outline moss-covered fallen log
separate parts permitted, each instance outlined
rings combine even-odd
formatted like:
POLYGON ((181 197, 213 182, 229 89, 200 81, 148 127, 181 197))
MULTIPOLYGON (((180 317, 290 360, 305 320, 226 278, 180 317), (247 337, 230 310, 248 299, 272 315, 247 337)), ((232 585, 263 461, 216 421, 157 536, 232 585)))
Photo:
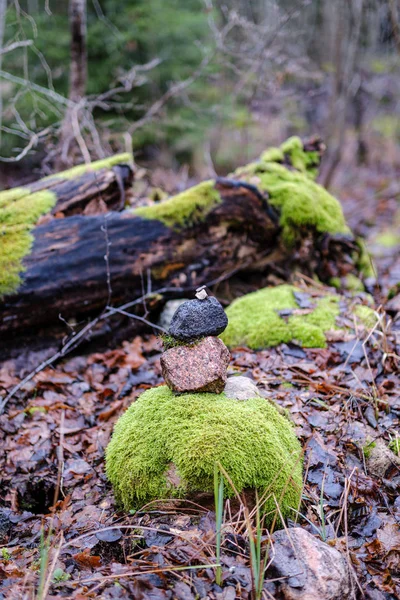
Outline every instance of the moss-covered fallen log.
POLYGON ((5 295, 17 291, 22 282, 20 275, 25 269, 21 261, 30 254, 33 242, 32 231, 44 215, 53 215, 62 218, 85 212, 91 202, 92 214, 101 207, 110 210, 124 207, 124 191, 132 182, 132 171, 128 165, 131 161, 131 154, 121 154, 86 165, 82 165, 42 179, 31 184, 0 192, 0 298, 5 295))
MULTIPOLYGON (((10 260, 12 278, 2 275, 0 288, 3 298, 0 308, 1 358, 28 337, 27 333, 34 332, 35 340, 54 340, 55 336, 69 333, 65 321, 81 323, 99 313, 108 304, 110 288, 113 306, 142 295, 143 277, 151 276, 153 289, 165 286, 193 288, 235 271, 275 272, 288 280, 295 269, 325 281, 357 271, 358 250, 353 238, 345 222, 340 203, 314 181, 321 155, 321 144, 317 141, 304 144, 297 138, 292 138, 279 148, 267 150, 258 161, 238 170, 228 178, 206 181, 166 201, 139 208, 97 215, 66 213, 63 218, 48 218, 41 224, 36 221, 46 212, 53 214, 60 210, 60 198, 42 200, 33 193, 29 196, 30 224, 18 222, 18 211, 12 210, 19 200, 8 201, 0 196, 0 226, 8 242, 0 254, 3 267, 10 260), (32 247, 23 240, 27 233, 35 239, 32 247), (108 246, 108 261, 103 260, 108 246)), ((73 178, 70 184, 80 180, 73 178)))

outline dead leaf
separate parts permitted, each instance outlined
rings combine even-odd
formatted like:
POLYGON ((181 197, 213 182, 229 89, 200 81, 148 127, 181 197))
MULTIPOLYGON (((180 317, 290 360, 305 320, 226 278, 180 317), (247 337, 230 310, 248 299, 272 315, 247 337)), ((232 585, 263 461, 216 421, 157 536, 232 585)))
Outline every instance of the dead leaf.
POLYGON ((100 567, 101 563, 101 557, 96 555, 91 555, 89 550, 85 548, 85 550, 73 556, 74 560, 82 567, 94 569, 100 567))
POLYGON ((396 523, 386 523, 382 528, 377 531, 377 537, 383 548, 387 553, 393 550, 400 551, 400 526, 396 523))
POLYGON ((123 401, 121 400, 117 400, 119 401, 114 401, 110 406, 110 408, 99 413, 98 418, 101 421, 106 421, 110 418, 117 412, 118 412, 123 405, 123 401))

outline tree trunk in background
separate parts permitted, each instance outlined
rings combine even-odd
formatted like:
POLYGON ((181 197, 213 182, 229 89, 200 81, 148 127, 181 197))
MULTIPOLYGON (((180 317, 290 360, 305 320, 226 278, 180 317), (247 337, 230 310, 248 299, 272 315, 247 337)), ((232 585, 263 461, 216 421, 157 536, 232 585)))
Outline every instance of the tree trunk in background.
POLYGON ((81 135, 79 120, 80 104, 85 95, 87 80, 87 62, 86 39, 87 30, 86 25, 86 0, 70 0, 69 5, 69 17, 71 37, 70 48, 70 71, 69 98, 71 105, 67 108, 59 135, 58 152, 58 156, 55 162, 55 167, 59 170, 71 165, 75 162, 73 156, 72 147, 78 145, 81 153, 86 163, 89 163, 91 158, 81 135))
POLYGON ((392 31, 394 40, 398 53, 400 54, 400 35, 399 12, 399 8, 396 0, 389 0, 389 9, 390 19, 392 27, 392 31))
POLYGON ((335 5, 335 24, 336 28, 334 57, 335 65, 335 72, 334 87, 329 114, 327 139, 329 140, 327 153, 322 170, 320 181, 324 187, 329 188, 334 176, 335 172, 341 161, 345 141, 347 118, 349 106, 361 83, 361 78, 356 86, 354 79, 357 68, 357 61, 359 54, 361 29, 364 5, 364 0, 353 0, 349 3, 343 0, 335 5))
MULTIPOLYGON (((2 55, 4 35, 6 15, 7 0, 0 0, 0 71, 2 67, 2 55)), ((3 106, 3 96, 1 86, 0 89, 0 145, 1 143, 1 134, 3 106)))
POLYGON ((71 53, 70 76, 70 83, 69 98, 72 102, 77 103, 82 99, 86 92, 87 74, 86 28, 86 0, 70 0, 69 5, 69 15, 71 35, 71 53))

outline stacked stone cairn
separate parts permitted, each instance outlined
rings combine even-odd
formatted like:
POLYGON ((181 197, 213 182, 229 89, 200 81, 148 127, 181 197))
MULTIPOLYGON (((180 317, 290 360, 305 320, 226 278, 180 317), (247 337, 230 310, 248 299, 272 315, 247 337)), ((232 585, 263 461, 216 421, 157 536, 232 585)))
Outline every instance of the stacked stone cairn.
POLYGON ((229 321, 220 303, 213 297, 209 297, 204 289, 198 289, 195 299, 183 302, 173 315, 161 360, 163 374, 167 385, 150 388, 134 401, 118 421, 106 452, 106 473, 113 486, 117 503, 122 504, 126 510, 136 509, 146 503, 168 497, 199 499, 214 492, 216 465, 223 465, 238 493, 248 489, 270 490, 264 507, 266 516, 276 513, 276 498, 280 499, 280 515, 290 515, 291 508, 299 505, 302 488, 302 471, 301 448, 291 424, 271 403, 261 397, 255 385, 249 378, 236 375, 227 379, 227 371, 230 355, 224 344, 217 336, 225 330, 229 321))
POLYGON ((173 316, 169 329, 170 343, 171 347, 164 352, 161 357, 162 373, 168 387, 173 391, 178 393, 193 392, 207 392, 219 394, 224 391, 230 357, 230 353, 225 345, 217 336, 223 332, 228 324, 228 319, 222 306, 215 297, 209 297, 204 286, 196 291, 196 298, 185 302, 180 305, 173 316))

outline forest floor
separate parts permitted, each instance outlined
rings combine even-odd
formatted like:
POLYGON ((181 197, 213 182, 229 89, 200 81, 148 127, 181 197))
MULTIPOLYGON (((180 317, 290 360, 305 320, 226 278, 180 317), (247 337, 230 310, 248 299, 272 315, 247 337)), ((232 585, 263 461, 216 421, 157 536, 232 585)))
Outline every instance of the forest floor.
MULTIPOLYGON (((0 598, 87 598, 184 599, 207 598, 226 599, 251 597, 252 575, 247 532, 227 502, 222 550, 223 588, 215 584, 215 518, 212 505, 153 505, 131 514, 118 511, 104 472, 104 453, 115 422, 134 399, 147 388, 162 383, 160 364, 161 341, 152 334, 131 340, 107 352, 69 358, 53 367, 43 370, 12 399, 0 419, 0 598)), ((390 245, 380 234, 392 231, 397 218, 399 226, 400 171, 360 168, 351 172, 343 169, 336 181, 335 192, 342 201, 350 226, 367 239, 377 267, 378 281, 374 294, 380 320, 377 326, 359 339, 337 338, 324 349, 303 349, 292 344, 257 352, 240 347, 232 352, 230 370, 251 377, 265 395, 289 410, 305 452, 304 499, 297 522, 309 532, 343 551, 356 572, 355 595, 377 600, 400 598, 400 470, 395 461, 369 464, 365 444, 372 442, 372 448, 399 439, 400 399, 400 322, 394 312, 385 312, 388 290, 400 282, 400 244, 390 245)), ((9 390, 22 377, 9 362, 0 369, 0 393, 9 390)))

